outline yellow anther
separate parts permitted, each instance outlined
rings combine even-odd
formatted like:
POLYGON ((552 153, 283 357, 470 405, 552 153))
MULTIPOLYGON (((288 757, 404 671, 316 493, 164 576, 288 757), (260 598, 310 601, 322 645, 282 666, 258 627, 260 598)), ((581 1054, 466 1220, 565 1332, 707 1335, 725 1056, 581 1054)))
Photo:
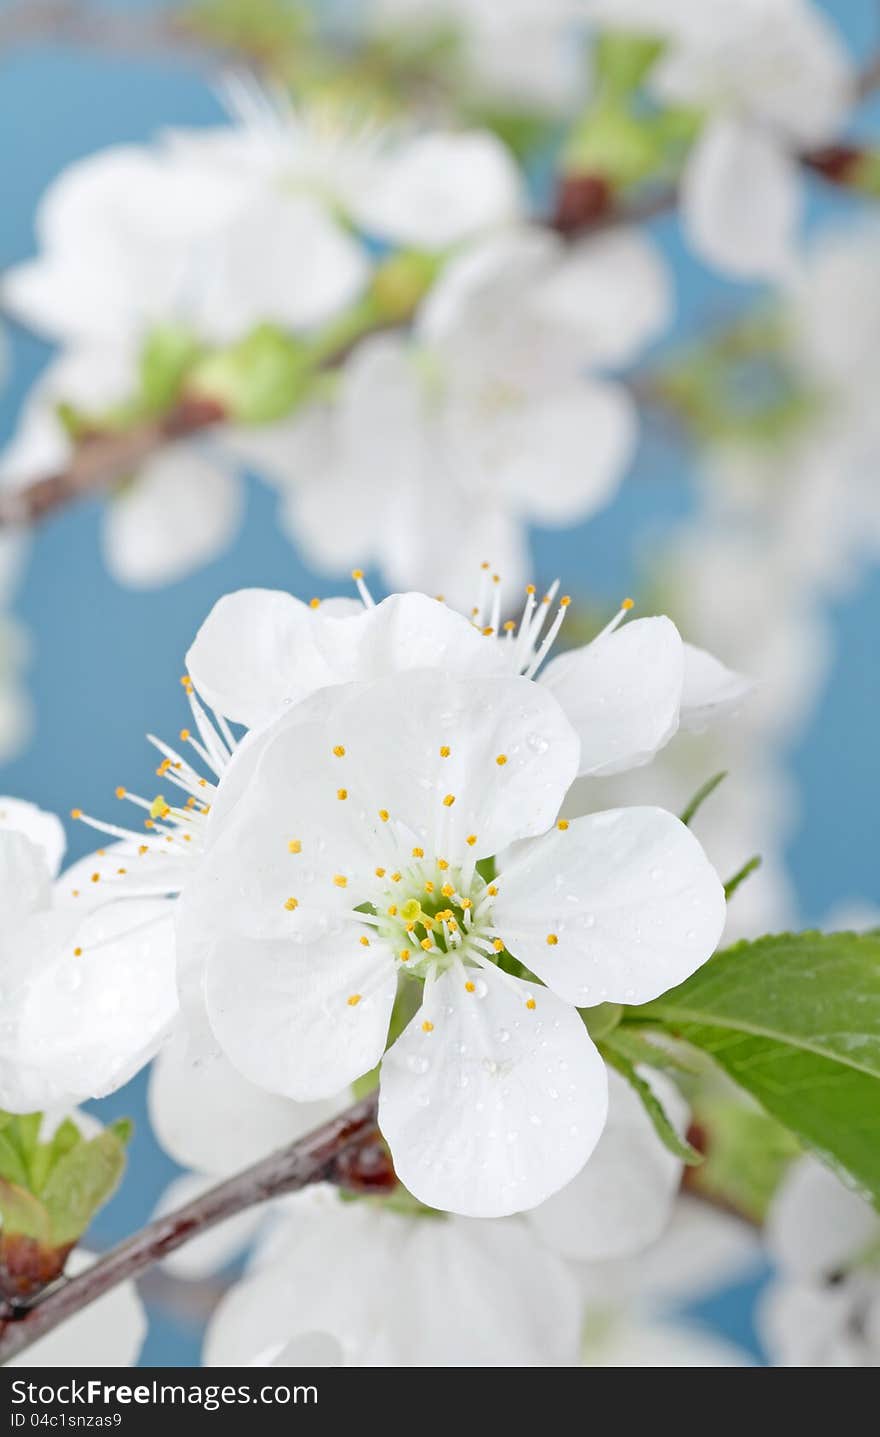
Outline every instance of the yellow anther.
POLYGON ((425 882, 424 889, 425 893, 432 894, 435 890, 435 884, 429 880, 425 882))
POLYGON ((118 786, 115 791, 116 799, 122 799, 126 797, 126 791, 124 787, 118 786))
POLYGON ((71 890, 72 895, 74 898, 78 897, 80 893, 80 889, 73 889, 75 890, 71 890))
POLYGON ((558 943, 558 936, 553 933, 547 935, 546 941, 549 946, 556 946, 558 943))
POLYGON ((196 799, 192 796, 186 799, 185 808, 189 810, 195 807, 196 803, 196 799))
POLYGON ((408 933, 413 933, 416 926, 415 922, 411 921, 405 924, 405 928, 408 933))
POLYGON ((191 735, 189 730, 185 728, 180 730, 179 737, 182 742, 186 742, 190 739, 191 735))
POLYGON ((299 905, 298 900, 294 897, 288 897, 283 905, 287 911, 294 911, 299 905))
POLYGON ((389 812, 385 809, 379 809, 379 815, 381 822, 387 822, 389 819, 389 812))
POLYGON ((425 1020, 422 1024, 422 1031, 426 1033, 431 1033, 434 1029, 434 1024, 429 1020, 425 1020))
POLYGON ((628 597, 623 600, 621 605, 621 609, 629 611, 634 607, 634 600, 628 597))
POLYGON ((72 820, 77 820, 81 819, 82 815, 82 810, 78 808, 73 808, 70 812, 70 816, 72 820))
POLYGON ((380 878, 384 877, 386 873, 386 869, 383 867, 377 867, 375 870, 375 876, 380 878))
POLYGON ((515 621, 509 620, 504 623, 503 627, 505 632, 511 632, 515 631, 516 625, 515 621))
POLYGON ((398 871, 396 871, 390 875, 392 882, 400 882, 402 874, 398 871))
POLYGON ((465 991, 472 993, 476 991, 476 985, 472 981, 468 980, 465 984, 465 991))
POLYGON ((533 596, 536 591, 535 584, 528 584, 525 591, 527 595, 533 596))
POLYGON ((448 861, 440 857, 437 861, 437 866, 439 870, 444 871, 448 870, 449 866, 448 861))
POLYGON ((398 909, 397 905, 393 904, 388 907, 387 911, 388 915, 393 917, 398 915, 398 909))
POLYGON ((450 793, 444 796, 443 805, 449 808, 454 805, 455 801, 455 795, 450 793))
POLYGON ((351 572, 351 576, 354 581, 358 581, 363 579, 364 575, 362 569, 353 569, 351 572))
POLYGON ((442 895, 446 897, 451 897, 454 893, 454 886, 448 883, 447 883, 442 886, 441 891, 442 895))
POLYGON ((99 872, 96 872, 91 875, 91 882, 96 883, 100 881, 101 876, 99 872))
POLYGON ((497 938, 493 940, 493 947, 494 951, 499 952, 503 952, 505 945, 503 939, 497 938))
POLYGON ((149 818, 144 820, 144 827, 149 830, 152 830, 155 826, 154 822, 149 818))
POLYGON ((341 874, 336 874, 333 878, 334 885, 340 888, 346 888, 348 880, 346 876, 341 874))
POLYGON ((477 835, 473 834, 467 836, 466 841, 469 846, 474 846, 477 841, 477 835))
POLYGON ((298 839, 292 839, 288 841, 288 851, 292 854, 299 854, 302 850, 302 842, 298 839))
POLYGON ((420 947, 425 951, 430 952, 433 948, 433 940, 429 937, 427 937, 421 941, 420 947))
POLYGON ((157 776, 164 776, 171 767, 171 760, 165 757, 156 769, 157 776))
POLYGON ((320 606, 321 600, 317 597, 313 597, 309 602, 309 607, 314 610, 320 606))
POLYGON ((401 962, 408 962, 410 958, 411 954, 409 949, 404 948, 399 951, 399 958, 401 962))
POLYGON ((461 899, 461 906, 464 910, 468 910, 472 907, 472 903, 470 899, 461 899))
POLYGON ((500 575, 496 573, 492 575, 492 580, 493 584, 500 584, 500 575))
POLYGON ((117 875, 122 876, 126 875, 127 869, 123 867, 117 868, 117 875))
POLYGON ((502 753, 496 756, 496 764, 502 768, 508 761, 507 755, 502 753))
POLYGON ((526 1002, 525 1006, 530 1010, 534 1010, 536 1007, 536 1001, 530 997, 526 1002))
POLYGON ((149 846, 144 844, 139 846, 138 851, 139 855, 144 856, 149 850, 149 846))
POLYGON ((370 946, 370 940, 364 935, 362 935, 359 940, 360 944, 366 947, 370 946))
POLYGON ((492 636, 494 633, 494 628, 491 626, 485 626, 481 631, 483 636, 492 636))
POLYGON ((569 826, 569 821, 566 819, 559 819, 557 825, 557 826, 560 831, 564 831, 568 830, 569 826))
POLYGON ((345 756, 346 751, 344 745, 335 745, 332 751, 334 756, 341 757, 345 756))
POLYGON ((492 897, 497 896, 498 890, 496 885, 493 884, 488 886, 487 891, 488 895, 492 897))
POLYGON ((415 858, 420 859, 424 857, 424 851, 422 847, 417 846, 412 848, 412 856, 415 858))
POLYGON ((347 1002, 348 1006, 355 1007, 361 1001, 362 995, 358 993, 354 993, 348 997, 347 1002))
POLYGON ((81 947, 77 947, 73 949, 74 956, 79 957, 81 956, 83 951, 81 947))
POLYGON ((439 748, 439 753, 441 757, 446 758, 450 756, 451 749, 448 745, 444 745, 439 748))
POLYGON ((336 795, 338 800, 343 801, 348 798, 348 790, 344 788, 337 789, 336 795))

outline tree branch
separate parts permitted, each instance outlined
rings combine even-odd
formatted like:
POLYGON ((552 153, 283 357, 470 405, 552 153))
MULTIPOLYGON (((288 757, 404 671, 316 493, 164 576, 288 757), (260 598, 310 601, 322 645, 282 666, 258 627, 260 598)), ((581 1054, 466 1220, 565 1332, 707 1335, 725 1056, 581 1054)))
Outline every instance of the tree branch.
POLYGON ((0 1324, 0 1364, 5 1363, 78 1311, 222 1221, 253 1206, 326 1180, 361 1191, 386 1191, 397 1182, 376 1127, 377 1096, 373 1093, 312 1133, 222 1183, 180 1209, 153 1222, 103 1256, 82 1273, 48 1289, 27 1306, 12 1308, 0 1324))

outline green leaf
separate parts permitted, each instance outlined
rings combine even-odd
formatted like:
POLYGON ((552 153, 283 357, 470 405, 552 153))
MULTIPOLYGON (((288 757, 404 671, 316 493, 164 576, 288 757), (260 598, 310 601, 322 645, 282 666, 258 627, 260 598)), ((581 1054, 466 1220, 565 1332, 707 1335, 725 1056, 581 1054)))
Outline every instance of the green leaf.
POLYGON ((707 780, 696 792, 685 807, 680 816, 680 822, 688 826, 704 802, 715 790, 727 776, 727 771, 720 771, 707 780))
POLYGON ((626 1058, 633 1064, 651 1066, 657 1069, 680 1072, 692 1075, 699 1071, 693 1057, 689 1060, 680 1050, 672 1051, 649 1041, 638 1029, 636 1025, 623 1025, 617 1027, 605 1037, 605 1043, 626 1058))
POLYGON ((28 1186, 29 1177, 27 1168, 17 1147, 4 1133, 0 1133, 0 1179, 26 1187, 28 1186))
POLYGON ((50 1232, 49 1215, 43 1203, 23 1187, 0 1179, 0 1225, 4 1236, 23 1235, 34 1239, 42 1244, 48 1244, 50 1232))
POLYGON ((767 937, 720 952, 683 984, 651 1003, 628 1010, 628 1017, 657 1023, 705 1052, 765 1109, 843 1178, 880 1207, 880 938, 873 935, 805 933, 767 937))
POLYGON ((725 900, 729 900, 743 882, 761 866, 762 860, 760 855, 753 855, 732 877, 725 882, 724 887, 725 900))
POLYGON ((616 1047, 609 1042, 599 1046, 606 1061, 622 1075, 640 1098, 660 1140, 672 1154, 688 1166, 701 1163, 702 1155, 681 1137, 650 1085, 642 1078, 631 1061, 616 1047))
POLYGON ((580 1015, 593 1041, 597 1042, 605 1038, 614 1030, 620 1022, 624 1012, 623 1005, 611 1003, 602 1003, 589 1008, 579 1009, 580 1015))
POLYGON ((42 1194, 42 1200, 49 1216, 51 1241, 55 1247, 76 1241, 88 1226, 97 1210, 110 1198, 118 1185, 125 1167, 125 1149, 116 1134, 109 1128, 92 1140, 80 1143, 57 1161, 50 1174, 42 1194))

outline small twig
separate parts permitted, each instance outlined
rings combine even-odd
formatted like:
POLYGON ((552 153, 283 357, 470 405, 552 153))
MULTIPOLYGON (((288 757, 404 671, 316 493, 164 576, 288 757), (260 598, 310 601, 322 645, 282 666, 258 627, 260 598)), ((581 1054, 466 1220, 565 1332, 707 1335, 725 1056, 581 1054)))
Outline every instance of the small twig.
MULTIPOLYGON (((321 1181, 338 1181, 357 1186, 358 1173, 352 1160, 361 1149, 374 1150, 380 1142, 376 1124, 377 1099, 374 1093, 310 1134, 224 1182, 178 1210, 154 1221, 106 1254, 78 1276, 61 1281, 26 1306, 13 1310, 0 1325, 0 1364, 5 1363, 55 1327, 126 1280, 133 1279, 150 1266, 219 1223, 255 1205, 300 1190, 321 1181)), ((389 1163, 365 1162, 360 1176, 364 1186, 378 1190, 395 1181, 389 1163)))

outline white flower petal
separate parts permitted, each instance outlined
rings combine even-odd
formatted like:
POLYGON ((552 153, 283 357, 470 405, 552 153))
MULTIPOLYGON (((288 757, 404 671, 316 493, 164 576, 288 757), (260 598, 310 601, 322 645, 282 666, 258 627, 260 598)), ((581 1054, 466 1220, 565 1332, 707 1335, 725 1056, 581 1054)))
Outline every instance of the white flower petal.
POLYGON ((853 1296, 846 1283, 841 1287, 821 1286, 805 1281, 784 1281, 770 1284, 760 1296, 756 1313, 757 1331, 774 1367, 855 1367, 874 1364, 865 1363, 855 1319, 853 1296))
POLYGON ((464 617, 421 594, 394 595, 373 608, 340 617, 323 605, 316 610, 281 591, 251 589, 228 594, 219 600, 200 629, 187 656, 187 668, 201 696, 212 708, 251 728, 260 728, 318 689, 342 683, 373 678, 431 664, 478 672, 504 669, 487 642, 464 617))
POLYGON ((231 544, 241 518, 242 497, 238 480, 213 457, 203 453, 192 443, 182 442, 171 446, 142 466, 128 486, 115 493, 106 507, 102 540, 105 561, 111 574, 121 583, 138 588, 157 587, 177 580, 219 555, 231 544))
POLYGON ((708 122, 687 161, 682 178, 682 220, 695 252, 710 263, 740 279, 777 279, 791 268, 800 209, 800 191, 796 160, 787 154, 779 140, 745 121, 724 117, 708 122))
MULTIPOLYGON (((147 1330, 147 1316, 134 1283, 126 1280, 63 1322, 60 1326, 8 1361, 9 1367, 22 1368, 36 1367, 57 1368, 135 1367, 147 1330)), ((98 1256, 80 1247, 68 1260, 67 1271, 73 1276, 87 1269, 98 1256)))
POLYGON ((215 239, 196 297, 196 314, 200 331, 216 341, 235 341, 263 322, 272 322, 297 330, 310 328, 330 320, 357 298, 369 275, 369 265, 363 247, 332 218, 323 204, 306 194, 291 196, 281 188, 244 195, 240 211, 215 239))
POLYGON ((42 810, 32 803, 3 795, 0 799, 0 830, 9 830, 20 833, 32 841, 42 852, 50 877, 54 878, 58 874, 66 846, 65 832, 60 820, 55 814, 42 810))
POLYGON ((510 979, 493 969, 474 979, 475 992, 466 991, 463 971, 453 968, 426 986, 422 1008, 384 1058, 381 1071, 379 1121, 402 1183, 427 1205, 476 1217, 495 1217, 534 1207, 573 1178, 593 1151, 607 1116, 606 1070, 578 1014, 541 987, 510 979))
POLYGON ((520 176, 512 156, 498 139, 487 133, 444 134, 437 132, 416 137, 391 157, 376 182, 357 208, 361 226, 398 244, 432 251, 445 249, 488 228, 512 221, 521 212, 523 200, 520 176))
POLYGON ((815 1159, 805 1157, 790 1170, 775 1197, 767 1219, 767 1241, 770 1252, 783 1269, 797 1277, 826 1278, 846 1268, 880 1240, 880 1215, 859 1195, 847 1189, 832 1172, 815 1159))
POLYGON ((713 721, 736 713, 756 687, 753 680, 728 668, 710 653, 693 645, 684 644, 684 677, 681 702, 680 727, 693 732, 701 732, 713 721))
POLYGON ((541 316, 577 338, 582 364, 616 368, 632 362, 650 342, 659 337, 670 321, 672 313, 672 290, 667 268, 652 242, 636 230, 618 230, 578 243, 538 286, 532 302, 541 316))
POLYGON ((0 829, 0 903, 7 932, 30 914, 48 908, 50 893, 50 879, 45 850, 22 832, 15 829, 0 829))
MULTIPOLYGON (((540 524, 563 525, 582 521, 608 504, 616 492, 635 448, 638 421, 634 404, 622 387, 605 382, 584 380, 526 404, 508 417, 508 456, 496 473, 506 501, 540 524)), ((492 547, 493 563, 501 569, 496 550, 492 547)))
POLYGON ((80 918, 73 910, 36 916, 16 935, 15 951, 3 965, 9 986, 8 1021, 14 1026, 18 1071, 3 1077, 2 1106, 18 1111, 31 1111, 48 1103, 103 1096, 126 1082, 153 1055, 177 1012, 171 910, 164 900, 133 900, 108 904, 80 918))
MULTIPOLYGON (((568 1185, 531 1212, 528 1217, 547 1246, 568 1258, 590 1260, 618 1258, 640 1251, 658 1238, 668 1222, 679 1185, 683 1166, 660 1141, 640 1099, 626 1081, 614 1071, 609 1071, 609 1106, 607 1122, 593 1154, 579 1174, 568 1185)), ((669 1117, 683 1135, 689 1111, 676 1086, 661 1076, 651 1075, 651 1085, 669 1117)))
POLYGON ((685 667, 682 642, 674 625, 665 616, 635 620, 581 648, 559 655, 548 664, 540 680, 556 696, 581 739, 580 775, 608 775, 645 764, 677 731, 685 667))
POLYGON ((316 1192, 312 1204, 293 1203, 283 1230, 273 1238, 256 1272, 226 1296, 210 1322, 205 1354, 207 1366, 294 1365, 298 1354, 316 1347, 338 1365, 408 1367, 518 1367, 575 1365, 581 1316, 577 1287, 565 1265, 537 1245, 525 1225, 514 1220, 486 1223, 460 1219, 411 1218, 365 1203, 343 1203, 334 1193, 316 1192))
POLYGON ((179 1027, 154 1060, 148 1091, 150 1123, 161 1146, 180 1164, 210 1174, 228 1174, 249 1165, 317 1127, 343 1106, 343 1098, 305 1105, 291 1103, 249 1083, 221 1054, 194 1063, 185 1029, 179 1027))
POLYGON ((357 924, 351 923, 340 934, 321 943, 253 942, 233 937, 215 945, 207 967, 206 994, 210 1022, 227 1057, 251 1083, 302 1102, 331 1097, 376 1065, 384 1049, 397 983, 393 959, 377 945, 367 948, 359 944, 357 924))
POLYGON ((658 808, 633 808, 608 811, 572 820, 567 830, 548 833, 513 856, 499 877, 493 918, 510 951, 560 995, 581 1008, 607 1001, 627 1003, 647 1002, 683 981, 709 958, 720 937, 726 916, 723 888, 695 836, 676 817, 658 808))

